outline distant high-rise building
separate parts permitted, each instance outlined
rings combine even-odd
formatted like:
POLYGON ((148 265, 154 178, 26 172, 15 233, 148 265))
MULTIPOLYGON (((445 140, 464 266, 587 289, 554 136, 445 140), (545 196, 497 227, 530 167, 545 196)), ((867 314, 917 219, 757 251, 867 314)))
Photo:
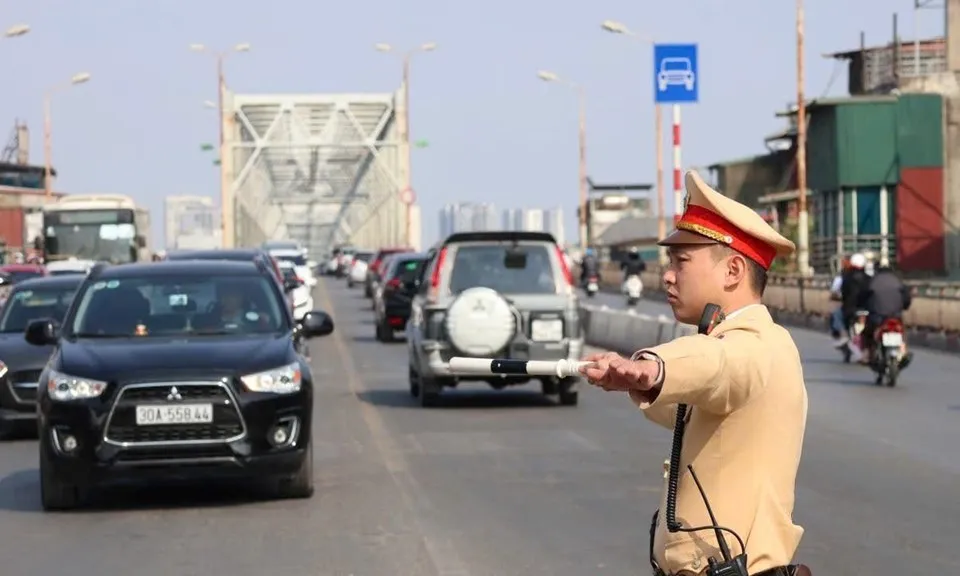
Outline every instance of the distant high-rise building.
POLYGON ((545 230, 553 235, 559 245, 564 245, 566 242, 562 207, 557 207, 547 211, 546 215, 545 230))
POLYGON ((165 200, 165 245, 167 249, 208 248, 216 248, 221 246, 221 238, 220 213, 212 198, 201 196, 167 196, 165 200))
POLYGON ((522 230, 531 232, 538 231, 544 231, 544 211, 541 209, 524 209, 522 212, 522 230))
POLYGON ((501 228, 498 221, 496 208, 493 204, 481 203, 458 203, 446 205, 440 212, 440 235, 442 239, 455 232, 486 231, 497 230, 501 228))

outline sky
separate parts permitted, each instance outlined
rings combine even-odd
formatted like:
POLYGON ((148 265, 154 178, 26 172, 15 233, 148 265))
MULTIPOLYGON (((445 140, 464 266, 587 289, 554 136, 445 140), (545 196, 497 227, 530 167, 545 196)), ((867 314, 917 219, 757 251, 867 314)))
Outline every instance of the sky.
MULTIPOLYGON (((400 85, 399 61, 373 50, 376 42, 407 48, 434 41, 438 49, 414 58, 411 85, 411 133, 430 147, 413 150, 413 185, 422 208, 425 244, 436 239, 439 208, 449 201, 487 201, 501 208, 564 206, 568 235, 573 236, 578 190, 577 101, 572 89, 538 80, 537 70, 549 70, 586 88, 589 174, 595 182, 655 182, 653 55, 649 41, 699 44, 700 102, 683 107, 683 169, 764 152, 763 137, 783 127, 775 113, 796 100, 795 3, 781 0, 677 0, 673 2, 505 0, 478 2, 431 0, 332 2, 313 0, 0 0, 0 30, 24 22, 33 28, 27 36, 0 40, 4 85, 0 95, 0 136, 12 129, 15 117, 27 121, 32 133, 31 163, 42 164, 43 94, 80 72, 90 72, 91 82, 57 93, 53 99, 53 163, 59 172, 58 188, 69 193, 125 193, 152 210, 154 243, 163 244, 163 198, 167 195, 219 195, 219 171, 199 145, 217 140, 217 114, 201 104, 217 96, 214 58, 189 51, 191 42, 223 49, 247 41, 252 51, 232 56, 227 65, 228 84, 236 94, 392 92, 400 85), (620 20, 645 40, 606 33, 599 26, 606 19, 620 20)), ((820 55, 858 47, 861 30, 870 46, 892 39, 892 15, 899 11, 901 38, 914 38, 913 0, 806 0, 807 96, 844 95, 847 86, 846 67, 820 55)), ((943 10, 920 10, 918 26, 922 37, 943 34, 943 10)), ((671 188, 670 142, 665 140, 667 188, 671 188)))

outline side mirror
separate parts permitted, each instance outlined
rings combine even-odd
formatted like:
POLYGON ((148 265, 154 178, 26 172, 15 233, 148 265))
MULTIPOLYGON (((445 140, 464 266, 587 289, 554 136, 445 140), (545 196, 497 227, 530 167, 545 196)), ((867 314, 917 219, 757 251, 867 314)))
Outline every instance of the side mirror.
POLYGON ((32 321, 26 326, 24 336, 25 340, 30 344, 36 346, 45 346, 55 344, 59 338, 59 328, 53 319, 40 319, 32 321))
POLYGON ((294 279, 292 278, 290 279, 285 279, 283 287, 284 287, 284 291, 288 293, 293 291, 302 286, 303 282, 298 278, 294 279))
POLYGON ((4 274, 0 274, 0 286, 9 286, 13 284, 12 280, 9 276, 4 274))
POLYGON ((312 337, 325 336, 334 332, 334 324, 332 318, 325 312, 315 310, 305 314, 303 318, 299 323, 303 334, 309 338, 312 337))

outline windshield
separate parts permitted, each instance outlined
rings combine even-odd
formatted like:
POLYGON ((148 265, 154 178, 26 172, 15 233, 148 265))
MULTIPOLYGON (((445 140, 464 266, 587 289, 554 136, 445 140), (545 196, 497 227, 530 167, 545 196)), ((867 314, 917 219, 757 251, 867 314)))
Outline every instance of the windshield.
POLYGON ((398 279, 403 284, 414 283, 419 277, 425 261, 424 259, 404 259, 398 261, 392 266, 389 279, 398 279))
POLYGON ((136 260, 138 249, 136 242, 136 227, 132 224, 110 224, 85 223, 81 224, 50 224, 45 227, 45 250, 49 259, 54 260, 69 257, 109 261, 113 263, 128 263, 136 260))
POLYGON ((472 287, 484 286, 505 294, 541 294, 556 293, 557 287, 550 255, 544 245, 522 245, 518 248, 527 256, 524 268, 507 268, 504 261, 509 246, 496 244, 458 246, 451 273, 450 290, 455 294, 472 287))
POLYGON ((2 313, 2 320, 0 320, 0 332, 22 332, 31 321, 48 318, 61 321, 66 313, 76 288, 76 286, 67 287, 15 290, 7 301, 2 313))
POLYGON ((87 287, 82 294, 71 324, 73 337, 160 337, 219 334, 266 334, 287 330, 288 324, 281 300, 270 280, 258 275, 219 275, 202 278, 194 276, 179 277, 175 275, 136 277, 99 281, 87 287))
POLYGON ((307 264, 306 258, 304 256, 284 255, 278 255, 274 254, 273 257, 280 262, 288 262, 296 266, 306 266, 307 264))
POLYGON ((354 260, 366 263, 368 263, 373 259, 374 254, 370 252, 362 252, 358 253, 354 256, 354 260))
POLYGON ((43 276, 42 272, 38 271, 18 270, 20 271, 5 271, 6 274, 14 284, 30 279, 37 278, 43 276))

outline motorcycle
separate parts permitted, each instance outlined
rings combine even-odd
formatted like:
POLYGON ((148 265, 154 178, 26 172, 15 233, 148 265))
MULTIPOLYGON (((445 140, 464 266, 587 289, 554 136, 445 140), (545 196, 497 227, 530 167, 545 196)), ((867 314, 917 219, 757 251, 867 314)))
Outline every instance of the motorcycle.
POLYGON ((634 306, 640 299, 642 292, 642 281, 638 275, 630 275, 624 283, 623 291, 627 296, 627 306, 634 306))
POLYGON ((586 286, 585 290, 588 297, 593 298, 599 290, 599 280, 598 276, 592 275, 587 278, 586 286))
POLYGON ((896 385, 905 350, 904 345, 904 327, 902 321, 896 318, 888 318, 875 331, 873 358, 870 365, 877 374, 876 385, 881 386, 893 387, 896 385))

